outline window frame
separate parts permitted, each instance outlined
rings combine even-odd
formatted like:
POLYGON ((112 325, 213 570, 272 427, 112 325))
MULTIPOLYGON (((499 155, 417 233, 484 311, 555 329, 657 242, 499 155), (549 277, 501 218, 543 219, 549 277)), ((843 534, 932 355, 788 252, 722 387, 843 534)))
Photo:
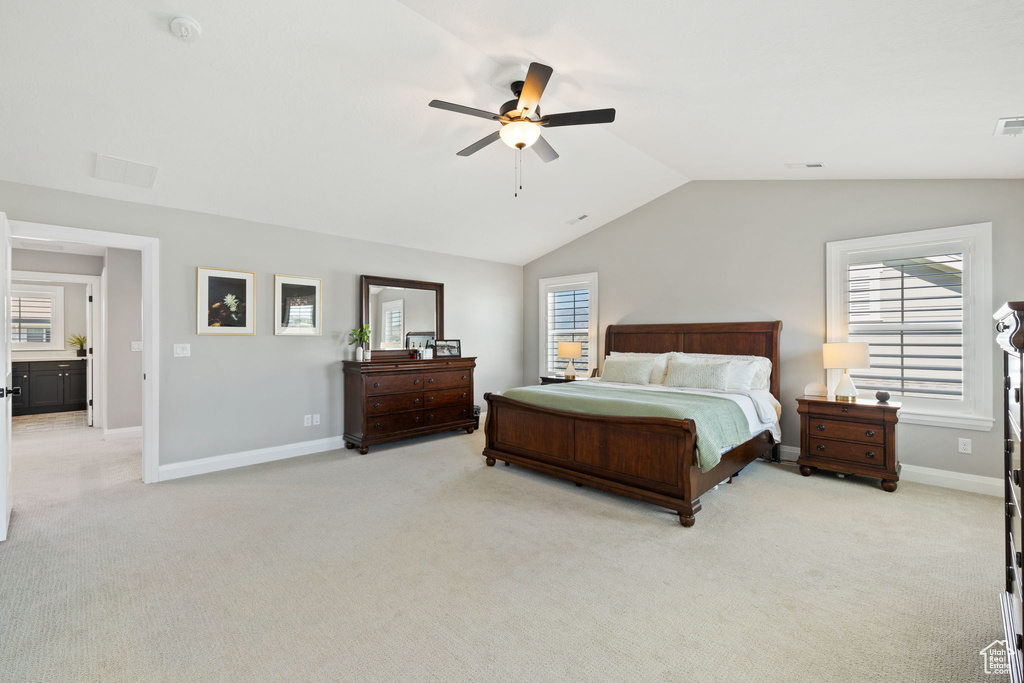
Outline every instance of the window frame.
POLYGON ((45 296, 52 301, 51 342, 18 342, 10 340, 12 351, 65 351, 64 326, 64 288, 60 286, 27 284, 12 283, 7 315, 11 315, 11 309, 14 299, 19 298, 23 295, 35 297, 45 296))
MULTIPOLYGON (((848 337, 848 270, 851 262, 863 262, 878 259, 933 255, 943 250, 963 253, 963 401, 894 396, 902 405, 900 421, 906 423, 990 431, 994 423, 993 410, 992 357, 988 323, 992 297, 991 263, 992 259, 991 223, 973 224, 830 242, 826 243, 827 341, 846 341, 848 337)), ((838 381, 841 371, 827 370, 827 380, 830 387, 838 381)))
POLYGON ((591 272, 574 275, 539 278, 539 376, 549 375, 547 350, 548 344, 547 296, 551 291, 564 291, 568 289, 588 289, 588 364, 585 376, 590 375, 595 368, 599 367, 600 354, 598 333, 599 329, 598 318, 599 311, 598 300, 598 272, 591 272))

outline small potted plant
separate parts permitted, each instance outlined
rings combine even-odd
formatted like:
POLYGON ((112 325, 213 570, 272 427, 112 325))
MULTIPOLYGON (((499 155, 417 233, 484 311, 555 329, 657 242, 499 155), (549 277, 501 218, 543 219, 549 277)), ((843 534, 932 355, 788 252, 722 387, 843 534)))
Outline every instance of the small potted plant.
POLYGON ((73 347, 78 347, 75 354, 79 357, 83 357, 87 356, 86 346, 87 344, 87 337, 84 335, 72 334, 67 340, 67 344, 73 347))
POLYGON ((370 360, 370 349, 364 350, 364 345, 370 341, 371 329, 369 324, 354 328, 350 331, 349 338, 349 345, 358 345, 356 349, 356 360, 359 362, 370 360))

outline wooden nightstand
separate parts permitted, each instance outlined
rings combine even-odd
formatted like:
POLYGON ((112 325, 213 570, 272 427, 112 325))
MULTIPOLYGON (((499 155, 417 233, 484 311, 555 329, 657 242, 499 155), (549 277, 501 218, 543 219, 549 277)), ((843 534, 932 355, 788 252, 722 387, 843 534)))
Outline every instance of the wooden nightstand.
POLYGON ((900 467, 897 457, 895 432, 900 404, 896 402, 881 402, 859 399, 854 402, 842 402, 822 397, 798 397, 798 412, 801 416, 801 453, 797 461, 802 475, 809 476, 815 468, 880 478, 883 491, 892 492, 897 489, 900 467))
POLYGON ((567 378, 563 376, 541 376, 540 379, 542 385, 564 383, 569 382, 576 381, 577 378, 567 378))

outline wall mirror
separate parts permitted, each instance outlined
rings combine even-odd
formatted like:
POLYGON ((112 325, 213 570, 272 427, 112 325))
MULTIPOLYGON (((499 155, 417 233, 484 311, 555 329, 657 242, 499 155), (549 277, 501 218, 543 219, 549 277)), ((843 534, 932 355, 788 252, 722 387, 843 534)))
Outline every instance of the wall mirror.
POLYGON ((361 323, 371 327, 371 338, 369 347, 373 353, 373 358, 408 358, 411 350, 433 344, 434 340, 444 338, 443 319, 443 283, 438 283, 376 276, 362 275, 360 279, 361 285, 361 323))

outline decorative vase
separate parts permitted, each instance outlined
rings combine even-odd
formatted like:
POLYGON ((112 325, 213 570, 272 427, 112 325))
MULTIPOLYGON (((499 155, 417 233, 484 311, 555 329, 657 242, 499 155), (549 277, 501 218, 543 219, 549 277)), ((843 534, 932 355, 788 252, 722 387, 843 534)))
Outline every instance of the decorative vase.
POLYGON ((364 350, 361 345, 356 347, 356 362, 363 362, 364 358, 364 350))
POLYGON ((79 357, 86 357, 87 353, 86 349, 77 349, 76 352, 76 356, 79 357))
POLYGON ((364 355, 364 359, 366 362, 370 362, 371 358, 371 351, 370 349, 366 349, 364 355))
POLYGON ((889 392, 883 391, 877 391, 876 394, 876 399, 880 402, 886 402, 889 400, 890 396, 889 392))

